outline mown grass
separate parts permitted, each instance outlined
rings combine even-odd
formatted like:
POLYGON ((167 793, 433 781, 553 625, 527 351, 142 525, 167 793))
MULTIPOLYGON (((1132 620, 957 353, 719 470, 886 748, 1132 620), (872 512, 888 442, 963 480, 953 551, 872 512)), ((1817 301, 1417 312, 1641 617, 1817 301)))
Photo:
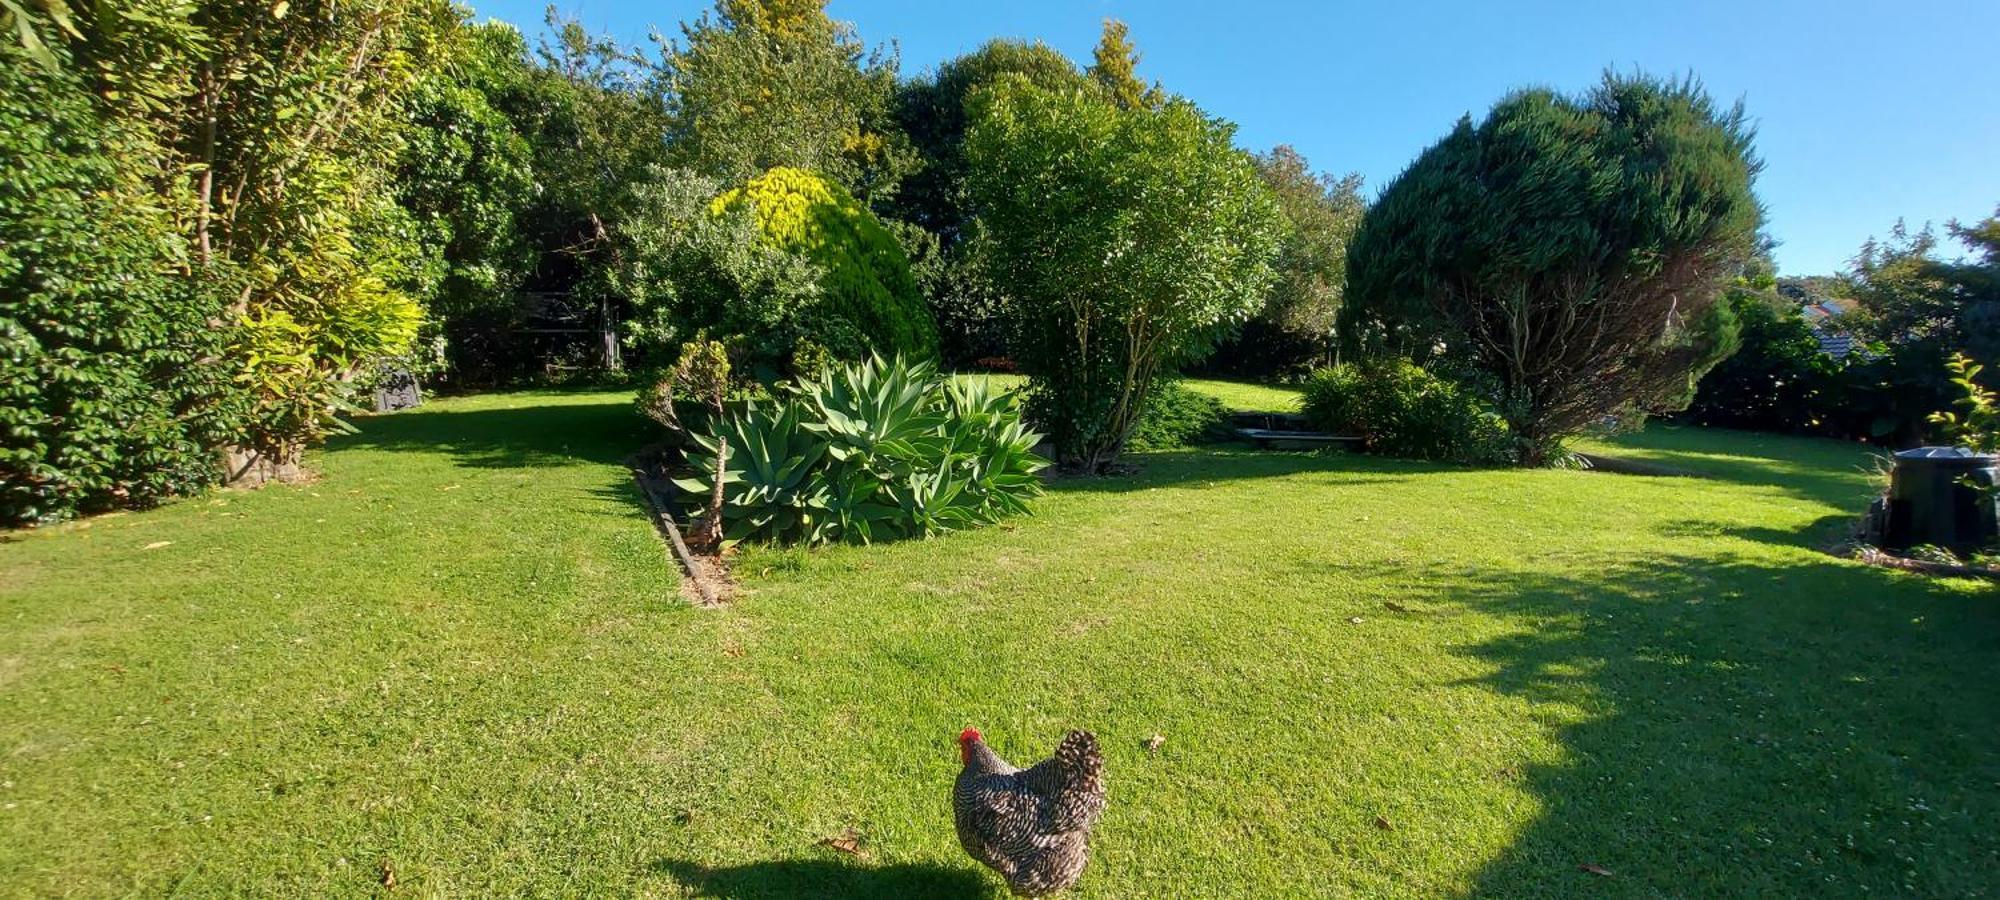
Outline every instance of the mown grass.
POLYGON ((2000 889, 2000 605, 1987 587, 1872 569, 1817 553, 1814 530, 1861 509, 1871 485, 1863 454, 1841 444, 1661 428, 1616 445, 1711 477, 1651 478, 1559 471, 1478 471, 1351 456, 1208 450, 1147 454, 1138 477, 1059 482, 1034 517, 926 543, 744 553, 736 569, 750 593, 720 612, 689 609, 616 461, 644 437, 626 395, 540 393, 453 400, 374 420, 314 459, 325 475, 314 485, 229 494, 9 538, 0 564, 0 883, 25 894, 360 894, 379 890, 387 869, 401 892, 425 895, 1000 896, 999 886, 956 848, 947 804, 957 730, 977 724, 1004 754, 1027 763, 1072 726, 1096 729, 1107 749, 1112 798, 1080 896, 1479 895, 1978 895, 2000 889), (865 859, 817 844, 854 828, 865 859))
POLYGON ((1209 379, 1187 379, 1182 382, 1189 389, 1217 397, 1229 409, 1262 412, 1292 412, 1297 410, 1302 389, 1295 386, 1225 381, 1209 379))
MULTIPOLYGON (((1186 388, 1214 396, 1230 409, 1263 412, 1291 412, 1297 409, 1301 389, 1296 386, 1225 381, 1212 379, 1190 378, 1181 382, 1186 388)), ((1018 388, 1026 383, 1025 377, 1019 375, 986 373, 967 373, 953 376, 962 379, 983 380, 995 388, 1006 389, 1018 388)))

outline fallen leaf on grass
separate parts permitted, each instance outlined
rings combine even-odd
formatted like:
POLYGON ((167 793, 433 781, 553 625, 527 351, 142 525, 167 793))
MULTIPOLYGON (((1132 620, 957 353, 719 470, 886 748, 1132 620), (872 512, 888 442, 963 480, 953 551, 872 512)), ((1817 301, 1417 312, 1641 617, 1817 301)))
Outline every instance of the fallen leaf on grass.
POLYGON ((154 550, 172 545, 174 541, 155 541, 144 546, 142 550, 154 550))
POLYGON ((1383 603, 1384 608, 1392 612, 1404 613, 1409 611, 1408 607, 1393 601, 1388 601, 1383 603))
POLYGON ((1374 820, 1374 824, 1376 828, 1387 831, 1394 830, 1394 825, 1385 817, 1378 815, 1374 820))
POLYGON ((849 826, 841 836, 823 838, 819 841, 820 845, 829 847, 835 850, 852 856, 866 858, 866 852, 860 847, 858 831, 849 826))
POLYGON ((1165 743, 1166 739, 1164 736, 1156 733, 1143 741, 1143 748, 1150 754, 1154 753, 1165 743))
POLYGON ((1366 620, 1360 616, 1354 616, 1347 619, 1348 623, 1356 625, 1361 624, 1366 620))
POLYGON ((397 886, 397 881, 395 873, 389 862, 383 861, 380 867, 381 871, 380 880, 381 884, 386 888, 393 890, 397 886))
POLYGON ((440 491, 449 491, 458 489, 463 486, 459 484, 453 484, 440 488, 440 491))
POLYGON ((1584 863, 1579 865, 1579 870, 1588 873, 1602 877, 1612 877, 1614 873, 1604 867, 1591 863, 1584 863))

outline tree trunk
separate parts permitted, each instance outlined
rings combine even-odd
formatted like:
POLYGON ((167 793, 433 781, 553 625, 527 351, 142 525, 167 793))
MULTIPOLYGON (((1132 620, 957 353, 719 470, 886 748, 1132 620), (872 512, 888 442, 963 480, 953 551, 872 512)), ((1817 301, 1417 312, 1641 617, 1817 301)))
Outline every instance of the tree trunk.
POLYGON ((705 514, 690 527, 689 542, 705 552, 720 554, 724 539, 723 519, 724 483, 726 464, 730 450, 727 437, 718 435, 718 451, 713 476, 712 494, 705 514))
POLYGON ((622 372, 622 359, 612 299, 604 296, 600 301, 600 314, 599 331, 601 346, 602 365, 609 372, 622 372))

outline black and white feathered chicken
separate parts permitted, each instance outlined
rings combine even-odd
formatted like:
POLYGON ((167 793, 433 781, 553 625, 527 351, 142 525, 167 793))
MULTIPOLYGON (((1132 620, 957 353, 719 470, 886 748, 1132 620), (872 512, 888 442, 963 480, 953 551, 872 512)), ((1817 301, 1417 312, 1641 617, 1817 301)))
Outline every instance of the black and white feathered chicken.
POLYGON ((1059 745, 1053 757, 1024 770, 1014 768, 985 745, 978 729, 967 729, 959 735, 963 768, 956 780, 953 795, 955 825, 962 845, 971 856, 998 872, 1017 896, 1042 896, 1068 888, 1077 882, 1087 862, 1087 840, 1106 803, 1101 752, 1092 733, 1071 730, 1059 745))

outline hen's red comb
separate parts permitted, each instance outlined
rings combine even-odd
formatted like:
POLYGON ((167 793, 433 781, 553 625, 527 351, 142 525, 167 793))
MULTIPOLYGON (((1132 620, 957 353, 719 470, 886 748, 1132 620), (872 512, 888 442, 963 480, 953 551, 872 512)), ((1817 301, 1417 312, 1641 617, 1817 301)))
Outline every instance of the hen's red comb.
POLYGON ((982 737, 981 732, 975 728, 967 728, 961 732, 959 739, 961 743, 976 740, 980 740, 982 737))

